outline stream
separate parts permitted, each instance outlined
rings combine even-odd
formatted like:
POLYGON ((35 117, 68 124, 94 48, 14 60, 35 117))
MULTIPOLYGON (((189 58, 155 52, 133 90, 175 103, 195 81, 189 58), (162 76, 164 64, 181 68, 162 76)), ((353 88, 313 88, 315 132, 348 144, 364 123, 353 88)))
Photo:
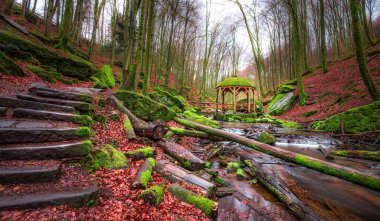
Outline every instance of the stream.
MULTIPOLYGON (((254 160, 262 163, 264 169, 270 171, 286 182, 295 182, 290 188, 296 196, 318 214, 326 220, 380 220, 380 193, 338 178, 286 162, 268 155, 259 154, 255 151, 239 144, 232 142, 215 142, 214 146, 222 143, 229 148, 237 148, 248 156, 253 156, 254 160)), ((218 175, 232 184, 228 187, 235 190, 234 194, 219 198, 218 220, 297 220, 283 204, 269 192, 258 184, 249 184, 250 177, 245 180, 237 180, 235 174, 227 174, 226 169, 226 163, 239 160, 232 154, 225 153, 224 157, 216 157, 212 159, 213 169, 218 171, 218 175)), ((268 124, 226 123, 221 121, 222 130, 254 139, 260 131, 266 130, 276 136, 275 147, 325 160, 325 154, 340 145, 341 142, 325 133, 319 133, 293 129, 284 129, 268 124), (253 129, 252 135, 248 134, 253 129)), ((378 162, 337 157, 330 162, 356 169, 374 176, 379 176, 380 168, 378 162)))

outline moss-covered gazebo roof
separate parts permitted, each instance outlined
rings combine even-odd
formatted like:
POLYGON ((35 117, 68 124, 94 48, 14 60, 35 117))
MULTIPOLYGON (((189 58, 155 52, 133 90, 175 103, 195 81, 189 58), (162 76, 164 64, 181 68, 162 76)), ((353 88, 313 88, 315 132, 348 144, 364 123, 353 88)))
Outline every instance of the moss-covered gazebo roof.
POLYGON ((243 78, 237 77, 229 77, 231 78, 227 78, 221 82, 217 85, 217 89, 219 87, 232 87, 236 86, 247 87, 251 87, 255 88, 254 84, 251 82, 243 78))

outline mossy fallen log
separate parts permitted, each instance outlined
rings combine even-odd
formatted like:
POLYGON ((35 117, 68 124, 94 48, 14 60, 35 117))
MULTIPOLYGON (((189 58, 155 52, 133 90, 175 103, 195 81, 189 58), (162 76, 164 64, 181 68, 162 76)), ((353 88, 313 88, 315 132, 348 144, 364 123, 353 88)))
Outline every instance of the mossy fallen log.
POLYGON ((136 140, 137 138, 130 120, 128 116, 129 115, 123 114, 123 127, 124 133, 128 139, 128 140, 132 141, 130 140, 136 140))
POLYGON ((199 131, 189 130, 181 128, 171 127, 169 127, 169 130, 173 132, 175 135, 184 136, 188 136, 204 138, 208 138, 210 136, 207 133, 199 131))
POLYGON ((337 150, 329 152, 329 155, 333 155, 337 156, 353 158, 369 160, 376 161, 380 161, 380 152, 378 151, 373 151, 355 150, 337 150))
POLYGON ((189 183, 199 187, 204 195, 210 198, 213 198, 215 194, 216 188, 216 186, 212 183, 202 178, 183 168, 173 164, 167 161, 162 160, 157 162, 155 169, 158 173, 165 177, 171 182, 173 183, 181 181, 189 183))
POLYGON ((214 136, 219 136, 231 141, 239 143, 248 147, 284 160, 290 162, 330 175, 335 176, 348 181, 373 189, 380 192, 380 179, 376 177, 363 173, 357 170, 336 164, 328 162, 308 156, 281 149, 270 145, 261 143, 257 141, 241 136, 217 129, 208 127, 183 119, 176 117, 175 121, 187 127, 202 131, 214 136))
POLYGON ((144 124, 145 122, 135 116, 131 111, 127 109, 124 105, 118 98, 113 95, 111 95, 107 100, 107 104, 115 108, 124 114, 126 114, 127 115, 129 119, 132 124, 144 124))
POLYGON ((155 167, 156 163, 154 159, 152 158, 147 158, 137 174, 132 183, 131 188, 132 189, 146 189, 148 184, 148 183, 152 181, 152 176, 153 168, 155 167))
POLYGON ((166 134, 167 130, 163 125, 156 124, 152 124, 146 123, 147 124, 137 125, 133 125, 135 133, 139 136, 142 137, 146 137, 155 140, 161 140, 164 136, 166 134))
POLYGON ((205 166, 205 162, 200 159, 192 153, 180 145, 176 143, 163 140, 161 140, 157 142, 158 146, 162 148, 165 152, 174 158, 178 161, 187 169, 192 170, 196 170, 203 169, 205 166))
POLYGON ((282 179, 278 179, 272 174, 266 170, 264 170, 261 164, 251 159, 248 159, 246 156, 242 155, 240 156, 243 161, 249 168, 254 176, 259 180, 260 184, 266 188, 273 194, 300 220, 312 221, 323 220, 315 213, 294 195, 292 191, 288 188, 288 183, 283 181, 282 179))
POLYGON ((206 215, 210 217, 214 217, 216 215, 217 209, 217 203, 214 201, 198 195, 182 187, 177 184, 173 184, 169 186, 168 190, 171 194, 175 196, 180 200, 182 201, 193 205, 200 209, 206 215))
POLYGON ((154 148, 150 147, 147 147, 138 149, 130 151, 129 151, 125 153, 126 157, 130 158, 131 160, 136 161, 143 159, 144 159, 155 156, 156 154, 156 152, 154 148))
POLYGON ((153 186, 141 192, 141 193, 138 197, 138 199, 143 199, 144 201, 144 202, 156 207, 159 206, 163 196, 165 185, 166 184, 161 184, 163 185, 159 185, 153 186))

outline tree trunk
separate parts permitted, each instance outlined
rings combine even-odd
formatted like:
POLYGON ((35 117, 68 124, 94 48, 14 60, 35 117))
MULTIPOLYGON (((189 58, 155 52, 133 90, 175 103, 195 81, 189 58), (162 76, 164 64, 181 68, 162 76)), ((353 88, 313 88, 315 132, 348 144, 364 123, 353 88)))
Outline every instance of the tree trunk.
POLYGON ((367 37, 368 42, 373 46, 377 45, 376 44, 372 37, 372 35, 369 29, 367 19, 365 3, 366 0, 360 0, 361 2, 361 11, 360 9, 362 16, 363 25, 365 33, 365 34, 367 37))
POLYGON ((133 161, 137 161, 143 159, 145 159, 149 157, 154 157, 156 154, 156 150, 154 148, 150 147, 144 147, 146 148, 141 148, 139 149, 126 152, 125 151, 125 156, 129 158, 133 161))
POLYGON ((64 15, 62 19, 62 24, 59 31, 60 41, 55 47, 61 50, 66 51, 67 51, 68 45, 68 43, 70 39, 70 33, 72 20, 73 14, 73 0, 66 0, 64 15))
MULTIPOLYGON (((109 63, 111 67, 113 66, 114 62, 115 51, 116 39, 116 27, 117 13, 116 0, 114 0, 113 5, 112 25, 111 30, 111 44, 110 59, 109 63)), ((126 28, 125 26, 124 28, 126 28)))
POLYGON ((325 27, 325 19, 324 4, 324 0, 320 0, 320 26, 321 32, 320 36, 321 42, 321 56, 322 68, 324 73, 328 72, 327 64, 326 60, 327 52, 326 46, 325 27))
POLYGON ((247 138, 217 129, 212 128, 208 127, 183 119, 176 117, 175 121, 187 127, 202 131, 207 133, 210 135, 222 137, 234 142, 236 142, 259 151, 298 165, 306 167, 311 169, 347 180, 352 182, 375 190, 380 191, 380 179, 350 168, 332 163, 328 162, 304 155, 285 150, 247 138))
POLYGON ((144 79, 143 83, 142 92, 143 95, 147 95, 149 82, 150 81, 151 73, 151 61, 152 53, 153 49, 152 46, 154 35, 154 30, 155 10, 155 1, 151 1, 150 3, 149 1, 149 10, 148 17, 149 15, 148 28, 147 39, 146 54, 144 62, 145 67, 144 70, 144 79))
MULTIPOLYGON (((93 28, 91 37, 90 42, 88 49, 88 50, 87 54, 90 59, 92 52, 93 48, 96 38, 96 31, 98 27, 99 20, 100 14, 102 11, 105 4, 105 0, 101 0, 101 2, 99 6, 98 5, 98 1, 100 0, 95 0, 94 11, 93 28)), ((68 1, 73 1, 71 0, 65 0, 68 1)))
POLYGON ((146 123, 142 125, 133 125, 135 133, 139 136, 142 137, 146 137, 155 140, 159 140, 163 138, 167 131, 167 129, 162 125, 150 124, 146 123))
POLYGON ((180 128, 173 127, 169 127, 169 130, 173 132, 175 135, 184 136, 198 137, 203 138, 209 138, 210 136, 206 133, 200 131, 188 130, 180 128))
POLYGON ((359 18, 358 11, 358 0, 350 0, 350 8, 352 19, 352 28, 355 46, 356 48, 356 55, 357 61, 361 75, 362 79, 368 90, 373 100, 376 101, 380 99, 380 94, 378 89, 369 71, 366 60, 365 59, 363 43, 362 36, 360 32, 359 18))
POLYGON ((44 35, 45 37, 49 37, 50 33, 51 24, 53 16, 53 10, 54 4, 54 0, 48 0, 47 16, 46 17, 45 24, 45 28, 44 35))
POLYGON ((12 9, 13 4, 14 0, 4 0, 4 5, 0 6, 2 8, 0 8, 2 13, 6 14, 4 15, 9 15, 12 9))
POLYGON ((130 120, 128 116, 129 115, 123 114, 124 119, 123 122, 123 129, 125 134, 129 141, 134 140, 138 139, 137 138, 132 125, 130 120))
POLYGON ((162 148, 165 152, 177 160, 187 169, 192 170, 196 170, 203 169, 205 166, 205 162, 200 159, 192 153, 180 145, 176 143, 170 142, 163 140, 161 140, 157 142, 158 146, 162 148))
POLYGON ((154 159, 152 158, 147 158, 144 163, 141 167, 139 171, 133 181, 131 185, 131 189, 146 189, 148 184, 148 183, 152 181, 152 176, 154 166, 155 168, 156 163, 154 159))
POLYGON ((164 191, 165 185, 166 184, 163 184, 159 186, 153 186, 141 192, 141 193, 138 197, 138 199, 143 199, 145 203, 147 203, 151 205, 152 206, 158 207, 162 199, 164 191))

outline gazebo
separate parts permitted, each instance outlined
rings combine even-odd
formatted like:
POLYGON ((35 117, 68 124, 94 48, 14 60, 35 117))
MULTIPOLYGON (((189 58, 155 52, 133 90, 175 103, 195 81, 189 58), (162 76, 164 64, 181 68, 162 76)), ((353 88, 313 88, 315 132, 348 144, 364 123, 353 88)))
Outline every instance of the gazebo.
POLYGON ((231 77, 224 80, 217 85, 216 89, 217 93, 216 104, 216 113, 218 113, 219 105, 219 97, 221 93, 222 99, 222 112, 224 112, 225 107, 231 105, 229 104, 225 105, 225 95, 230 92, 233 96, 233 113, 236 113, 237 107, 237 99, 238 95, 242 92, 247 95, 247 104, 241 106, 247 106, 247 109, 248 113, 251 113, 253 108, 253 112, 255 112, 255 108, 254 91, 255 87, 253 83, 245 79, 238 77, 231 77), (253 106, 252 108, 251 99, 253 99, 253 106))

